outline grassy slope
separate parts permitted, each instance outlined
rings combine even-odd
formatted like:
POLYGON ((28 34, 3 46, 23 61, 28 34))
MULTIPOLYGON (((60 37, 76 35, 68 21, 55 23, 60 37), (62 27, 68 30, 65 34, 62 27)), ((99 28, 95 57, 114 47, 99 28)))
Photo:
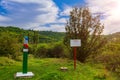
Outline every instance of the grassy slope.
POLYGON ((47 59, 35 59, 33 58, 29 59, 29 63, 28 64, 29 66, 28 71, 31 71, 36 75, 32 78, 28 78, 22 79, 24 78, 18 78, 14 79, 14 74, 17 72, 21 72, 22 68, 22 62, 18 62, 8 59, 9 58, 0 57, 0 80, 111 80, 115 80, 115 79, 109 72, 105 70, 101 67, 98 65, 93 65, 92 66, 88 64, 82 64, 78 62, 77 63, 77 68, 75 71, 73 68, 73 61, 65 59, 45 58, 47 59), (68 71, 64 72, 59 69, 61 66, 65 66, 68 67, 68 71), (97 66, 98 66, 100 67, 98 68, 97 66), (106 79, 105 78, 106 76, 106 79))

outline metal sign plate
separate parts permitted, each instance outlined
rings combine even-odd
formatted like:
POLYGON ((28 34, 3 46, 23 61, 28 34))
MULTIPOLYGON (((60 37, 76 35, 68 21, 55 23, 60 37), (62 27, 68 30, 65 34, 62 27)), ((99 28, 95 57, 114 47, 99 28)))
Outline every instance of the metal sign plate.
POLYGON ((81 40, 79 39, 71 39, 70 42, 70 46, 73 47, 80 47, 81 45, 81 40))

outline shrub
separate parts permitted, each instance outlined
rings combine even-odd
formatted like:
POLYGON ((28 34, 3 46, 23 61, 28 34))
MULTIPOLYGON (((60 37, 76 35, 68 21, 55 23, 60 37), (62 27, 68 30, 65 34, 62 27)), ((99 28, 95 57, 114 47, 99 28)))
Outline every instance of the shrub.
POLYGON ((48 44, 42 43, 44 44, 38 44, 37 47, 34 47, 34 45, 30 46, 30 50, 29 53, 34 55, 35 57, 44 58, 46 57, 53 58, 68 57, 68 53, 69 53, 67 49, 63 48, 66 47, 61 43, 57 43, 51 44, 53 43, 48 44))
POLYGON ((104 55, 100 55, 94 59, 96 60, 94 61, 99 62, 105 64, 106 68, 107 69, 114 72, 120 72, 120 54, 102 54, 104 55))
POLYGON ((46 44, 32 44, 30 45, 29 46, 29 54, 31 54, 38 58, 39 57, 46 57, 46 51, 47 53, 46 49, 47 51, 46 44))
POLYGON ((21 46, 23 46, 19 43, 18 42, 18 38, 14 37, 10 37, 13 36, 14 36, 16 35, 10 32, 6 32, 8 33, 4 32, 0 34, 1 38, 0 36, 0 56, 6 56, 10 58, 15 59, 20 55, 21 55, 21 46))
POLYGON ((35 54, 36 57, 43 57, 41 58, 46 57, 47 57, 48 47, 47 49, 46 45, 42 45, 38 47, 35 54))
POLYGON ((60 44, 55 44, 51 51, 51 54, 48 54, 52 57, 54 57, 59 58, 64 56, 64 49, 62 45, 60 44))

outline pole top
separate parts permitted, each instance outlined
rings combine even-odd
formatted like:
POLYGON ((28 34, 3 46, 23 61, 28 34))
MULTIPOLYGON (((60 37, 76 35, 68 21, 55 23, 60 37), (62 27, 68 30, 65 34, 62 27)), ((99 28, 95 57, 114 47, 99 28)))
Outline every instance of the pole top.
POLYGON ((28 36, 23 37, 26 39, 24 40, 28 40, 28 36))

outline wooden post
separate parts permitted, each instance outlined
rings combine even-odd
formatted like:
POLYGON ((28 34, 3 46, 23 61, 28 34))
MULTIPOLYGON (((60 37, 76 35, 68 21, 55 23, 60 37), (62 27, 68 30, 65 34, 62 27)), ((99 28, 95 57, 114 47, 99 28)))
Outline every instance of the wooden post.
POLYGON ((74 70, 76 70, 76 49, 78 48, 74 47, 73 46, 74 50, 74 70))

